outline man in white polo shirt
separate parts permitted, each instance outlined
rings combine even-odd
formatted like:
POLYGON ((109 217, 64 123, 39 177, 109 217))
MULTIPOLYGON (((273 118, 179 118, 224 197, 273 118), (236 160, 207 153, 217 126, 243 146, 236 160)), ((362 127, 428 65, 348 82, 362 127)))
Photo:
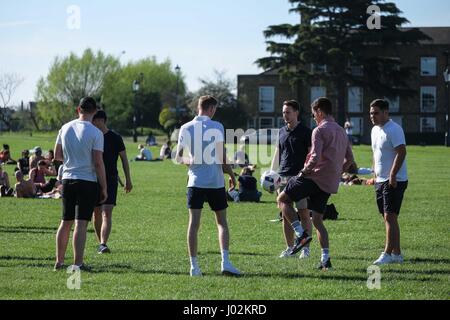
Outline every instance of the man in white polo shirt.
POLYGON ((224 275, 240 276, 240 272, 231 263, 229 259, 229 233, 226 215, 227 202, 223 171, 231 176, 231 188, 237 184, 231 166, 227 164, 224 143, 224 129, 221 123, 211 120, 215 113, 218 102, 213 96, 201 96, 198 103, 198 116, 181 127, 178 142, 176 157, 177 163, 189 165, 188 179, 187 204, 189 210, 188 241, 188 248, 191 266, 190 272, 191 276, 201 276, 202 273, 197 260, 197 242, 201 213, 204 201, 208 201, 210 208, 215 212, 222 258, 221 270, 224 275))
POLYGON ((88 222, 91 220, 93 210, 97 201, 103 203, 107 198, 107 192, 103 154, 104 140, 102 132, 91 123, 97 109, 95 100, 90 97, 86 97, 81 100, 77 110, 79 118, 64 124, 58 134, 55 149, 55 159, 63 162, 62 182, 63 186, 62 196, 63 210, 62 219, 56 237, 56 262, 54 267, 55 271, 63 268, 65 255, 69 239, 71 228, 75 221, 73 240, 74 262, 72 266, 73 270, 90 270, 83 262, 88 222), (100 200, 99 197, 99 183, 100 185, 100 200))
POLYGON ((384 217, 386 232, 386 238, 385 249, 380 256, 373 264, 380 265, 394 263, 403 263, 403 258, 400 247, 400 230, 398 222, 398 215, 399 215, 404 193, 408 184, 406 161, 406 144, 403 129, 389 118, 389 105, 387 101, 380 99, 376 99, 370 105, 370 116, 371 120, 374 125, 371 135, 375 178, 376 198, 379 211, 384 217))

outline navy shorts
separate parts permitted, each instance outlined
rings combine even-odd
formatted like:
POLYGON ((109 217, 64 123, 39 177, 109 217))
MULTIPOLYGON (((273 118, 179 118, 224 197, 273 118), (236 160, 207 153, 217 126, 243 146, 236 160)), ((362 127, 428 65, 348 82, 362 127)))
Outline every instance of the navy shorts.
POLYGON ((291 200, 298 203, 301 199, 308 198, 308 209, 316 212, 321 214, 325 214, 327 202, 331 194, 325 192, 321 190, 315 182, 310 179, 305 178, 296 176, 290 179, 284 190, 291 200))
POLYGON ((226 192, 225 188, 214 189, 210 188, 204 188, 188 187, 187 192, 187 207, 190 209, 203 209, 203 205, 206 200, 213 211, 220 211, 225 209, 228 207, 227 200, 226 192))
POLYGON ((99 187, 99 194, 97 200, 96 207, 98 207, 104 205, 111 205, 115 206, 116 204, 118 185, 118 176, 111 176, 113 177, 108 177, 106 178, 107 186, 107 196, 108 194, 107 200, 103 203, 100 204, 101 191, 99 187))
POLYGON ((384 215, 384 213, 393 214, 399 215, 404 194, 405 190, 407 189, 408 181, 401 182, 397 182, 397 188, 392 188, 389 184, 389 180, 381 183, 375 183, 376 197, 377 204, 380 214, 384 215))
POLYGON ((64 179, 62 182, 63 187, 62 190, 62 197, 63 211, 62 220, 68 221, 75 220, 83 220, 90 221, 97 199, 98 191, 99 187, 97 182, 81 180, 64 179))

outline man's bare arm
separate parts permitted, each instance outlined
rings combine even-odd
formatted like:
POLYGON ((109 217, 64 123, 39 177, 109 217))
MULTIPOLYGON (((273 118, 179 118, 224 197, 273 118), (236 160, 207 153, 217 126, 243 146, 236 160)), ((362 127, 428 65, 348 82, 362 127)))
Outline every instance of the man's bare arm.
POLYGON ((125 185, 125 189, 124 187, 126 193, 130 192, 132 189, 133 188, 131 180, 130 170, 126 153, 126 150, 124 150, 119 153, 120 159, 121 157, 122 166, 125 176, 126 181, 125 185))

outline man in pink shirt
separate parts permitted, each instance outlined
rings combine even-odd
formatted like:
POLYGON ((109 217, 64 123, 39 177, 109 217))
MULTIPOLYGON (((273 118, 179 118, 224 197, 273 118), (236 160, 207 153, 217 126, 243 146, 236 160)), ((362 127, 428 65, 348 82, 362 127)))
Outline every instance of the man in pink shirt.
POLYGON ((318 126, 312 131, 312 146, 304 167, 298 176, 291 179, 285 189, 279 196, 277 200, 284 216, 288 219, 296 235, 295 244, 291 254, 297 253, 313 238, 302 228, 292 204, 304 198, 309 197, 308 207, 313 213, 312 218, 322 250, 322 256, 318 269, 325 270, 332 268, 329 256, 329 248, 328 233, 323 223, 323 216, 329 196, 337 193, 343 166, 344 170, 353 163, 353 154, 345 130, 335 122, 332 116, 332 105, 330 100, 322 97, 314 101, 311 106, 313 116, 318 126))

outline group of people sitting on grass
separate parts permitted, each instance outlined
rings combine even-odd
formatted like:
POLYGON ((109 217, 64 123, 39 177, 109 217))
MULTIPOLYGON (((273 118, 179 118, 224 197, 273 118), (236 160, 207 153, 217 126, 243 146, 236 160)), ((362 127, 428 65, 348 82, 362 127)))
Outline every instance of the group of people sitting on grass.
POLYGON ((138 146, 139 154, 135 157, 134 161, 161 161, 167 159, 171 159, 172 152, 171 145, 171 140, 166 140, 168 141, 164 144, 163 144, 160 150, 160 153, 159 158, 154 158, 150 149, 147 149, 143 144, 139 144, 138 146))
POLYGON ((41 147, 37 146, 30 150, 23 150, 21 158, 16 161, 11 156, 9 145, 4 144, 0 154, 0 197, 10 197, 15 196, 19 198, 49 197, 60 198, 61 181, 58 177, 62 167, 62 162, 54 160, 54 154, 53 150, 49 150, 47 154, 43 157, 43 152, 41 147), (17 183, 12 187, 10 179, 4 167, 6 165, 15 165, 14 174, 17 183))

